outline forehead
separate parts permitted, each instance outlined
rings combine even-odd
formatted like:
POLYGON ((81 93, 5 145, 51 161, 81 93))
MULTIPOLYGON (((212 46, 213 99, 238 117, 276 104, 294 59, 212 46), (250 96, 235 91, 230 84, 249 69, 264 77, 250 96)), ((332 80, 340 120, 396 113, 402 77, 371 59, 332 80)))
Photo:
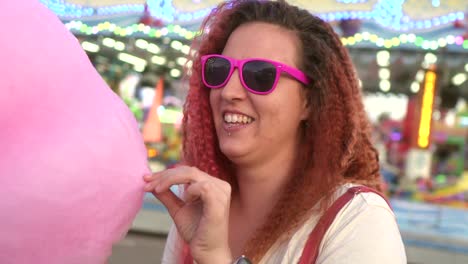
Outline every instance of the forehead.
POLYGON ((237 59, 254 58, 266 58, 288 64, 292 66, 296 65, 297 59, 300 52, 300 41, 296 33, 283 27, 277 25, 261 22, 253 22, 251 23, 244 24, 235 29, 230 36, 226 45, 223 51, 223 55, 229 56, 237 59))

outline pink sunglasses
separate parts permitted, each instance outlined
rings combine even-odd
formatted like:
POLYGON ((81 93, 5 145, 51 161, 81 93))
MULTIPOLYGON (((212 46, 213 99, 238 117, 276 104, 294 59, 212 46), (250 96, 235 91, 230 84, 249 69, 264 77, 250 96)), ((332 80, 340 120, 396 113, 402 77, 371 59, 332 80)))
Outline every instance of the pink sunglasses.
POLYGON ((205 86, 212 89, 222 88, 226 85, 235 69, 238 68, 241 82, 244 87, 249 91, 255 94, 265 95, 270 93, 275 89, 282 71, 293 77, 297 80, 306 85, 310 83, 310 81, 305 74, 301 71, 285 64, 270 60, 258 58, 252 58, 240 60, 217 54, 210 54, 201 57, 202 69, 202 80, 205 86))

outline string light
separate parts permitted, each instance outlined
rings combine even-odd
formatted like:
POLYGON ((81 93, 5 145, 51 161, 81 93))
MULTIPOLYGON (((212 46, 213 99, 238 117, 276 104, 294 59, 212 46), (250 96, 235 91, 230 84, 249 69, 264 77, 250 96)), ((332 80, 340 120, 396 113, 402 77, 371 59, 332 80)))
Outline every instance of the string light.
MULTIPOLYGON (((190 40, 201 33, 197 31, 190 31, 177 25, 169 25, 159 29, 151 28, 147 31, 147 26, 143 24, 136 24, 126 27, 120 27, 109 22, 101 23, 95 26, 90 26, 80 21, 72 21, 64 25, 69 29, 69 30, 83 34, 90 35, 95 35, 110 32, 117 36, 129 36, 137 34, 144 35, 150 38, 161 38, 170 35, 175 35, 190 40)), ((468 40, 463 40, 463 36, 457 36, 449 35, 444 38, 440 38, 437 40, 428 41, 422 37, 411 34, 402 34, 396 37, 385 39, 369 32, 361 32, 363 33, 358 33, 353 36, 341 38, 343 45, 348 46, 353 46, 363 42, 370 42, 380 47, 390 48, 399 46, 403 44, 411 44, 424 49, 430 49, 434 50, 449 45, 454 45, 461 46, 465 49, 468 49, 468 40)))
MULTIPOLYGON (((136 24, 126 27, 120 27, 109 22, 104 22, 94 26, 90 26, 80 21, 72 21, 65 24, 66 27, 73 32, 88 35, 95 35, 105 33, 112 33, 117 36, 145 35, 146 37, 153 38, 160 38, 172 35, 178 36, 190 40, 191 40, 201 32, 188 30, 178 25, 169 25, 160 29, 150 28, 143 24, 136 24)), ((449 35, 443 38, 439 38, 438 40, 427 40, 422 37, 411 34, 402 34, 396 37, 385 39, 369 32, 361 32, 363 33, 358 33, 353 36, 341 38, 343 45, 348 46, 353 46, 363 42, 369 42, 374 43, 376 46, 388 48, 397 47, 403 44, 406 45, 411 44, 426 50, 430 49, 433 50, 450 45, 460 46, 464 49, 468 49, 468 40, 464 40, 462 36, 457 36, 449 35)))
POLYGON ((169 25, 165 27, 158 29, 149 27, 143 24, 136 24, 125 27, 121 27, 116 25, 109 22, 104 22, 99 24, 95 26, 90 26, 80 21, 72 21, 65 24, 68 29, 73 32, 79 32, 80 34, 91 35, 95 35, 105 33, 112 33, 117 36, 129 36, 138 34, 146 36, 152 38, 159 38, 164 37, 169 35, 173 35, 181 37, 190 40, 200 33, 196 31, 190 31, 177 25, 169 25))
POLYGON ((175 21, 184 21, 182 22, 188 21, 199 20, 203 18, 209 14, 214 6, 209 8, 207 8, 193 12, 181 12, 176 9, 173 5, 172 0, 148 0, 147 2, 151 15, 164 21, 171 23, 175 21))
POLYGON ((144 10, 144 4, 132 4, 116 5, 100 7, 93 7, 69 3, 63 0, 40 0, 40 2, 46 6, 51 10, 57 15, 62 18, 77 19, 75 18, 87 17, 97 15, 110 15, 128 13, 142 13, 144 10))
MULTIPOLYGON (((462 12, 453 12, 428 19, 420 20, 412 20, 404 13, 403 8, 404 0, 378 0, 371 11, 339 11, 316 15, 327 21, 334 21, 346 19, 356 19, 373 21, 381 26, 395 30, 402 31, 414 30, 415 29, 423 30, 452 23, 458 20, 463 21, 466 15, 462 12)), ((72 4, 62 0, 39 0, 44 4, 62 18, 69 18, 74 19, 96 15, 112 15, 124 13, 143 13, 145 6, 142 4, 136 4, 116 5, 101 7, 94 7, 72 4)), ((192 12, 181 12, 174 7, 172 0, 148 0, 147 5, 152 16, 156 18, 160 19, 166 23, 183 22, 199 20, 207 16, 214 6, 192 12)), ((337 0, 338 2, 346 4, 359 4, 369 1, 363 0, 337 0)), ((440 1, 432 1, 434 6, 440 5, 440 1)))
MULTIPOLYGON (((404 0, 380 0, 375 5, 371 11, 358 11, 344 12, 340 11, 323 14, 319 14, 319 17, 328 22, 346 19, 357 19, 374 21, 376 23, 386 28, 400 31, 419 30, 423 30, 443 25, 450 24, 458 20, 464 20, 465 16, 463 12, 454 12, 424 20, 412 20, 404 13, 403 8, 404 0)), ((363 2, 361 1, 341 0, 342 3, 351 3, 353 4, 363 2)))
POLYGON ((81 43, 83 49, 89 52, 90 52, 94 53, 99 51, 100 50, 99 45, 97 45, 93 43, 85 41, 81 43))
POLYGON ((448 45, 453 45, 460 46, 464 49, 468 49, 468 40, 464 40, 462 36, 457 36, 449 35, 445 37, 440 38, 436 40, 432 40, 424 39, 423 37, 412 34, 402 34, 396 37, 385 39, 374 34, 371 34, 367 32, 359 33, 353 36, 341 38, 343 45, 348 46, 353 46, 362 42, 370 42, 374 44, 379 47, 384 47, 388 49, 393 47, 397 47, 403 45, 414 45, 425 50, 436 50, 440 48, 446 47, 448 45))
POLYGON ((420 83, 419 83, 415 81, 413 81, 410 87, 410 89, 412 93, 416 93, 419 92, 420 88, 420 83))

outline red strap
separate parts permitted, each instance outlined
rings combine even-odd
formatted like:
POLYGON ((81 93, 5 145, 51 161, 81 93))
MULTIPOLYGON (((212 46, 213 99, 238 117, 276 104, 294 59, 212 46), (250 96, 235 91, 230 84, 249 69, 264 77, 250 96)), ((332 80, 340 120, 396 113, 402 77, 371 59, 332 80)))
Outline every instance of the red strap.
POLYGON ((333 222, 336 216, 343 207, 353 198, 358 194, 362 192, 373 192, 381 196, 388 204, 391 209, 390 203, 386 199, 384 195, 377 191, 365 186, 358 186, 350 188, 340 197, 327 210, 316 225, 312 232, 310 234, 302 253, 302 255, 299 261, 299 264, 314 264, 318 256, 319 247, 324 236, 329 227, 333 222))
POLYGON ((184 244, 184 252, 182 258, 181 264, 193 264, 193 257, 191 255, 190 249, 188 245, 186 244, 184 244))
POLYGON ((190 253, 188 253, 188 254, 183 261, 183 264, 193 264, 193 259, 190 253))

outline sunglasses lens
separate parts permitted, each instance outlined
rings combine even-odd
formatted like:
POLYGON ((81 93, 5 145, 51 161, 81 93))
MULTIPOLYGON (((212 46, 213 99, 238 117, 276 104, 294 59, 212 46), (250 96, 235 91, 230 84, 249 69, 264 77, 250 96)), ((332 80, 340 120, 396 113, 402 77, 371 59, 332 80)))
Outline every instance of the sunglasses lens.
POLYGON ((228 76, 229 75, 231 66, 229 61, 226 59, 218 57, 211 57, 206 60, 204 68, 204 77, 205 81, 208 86, 218 86, 224 83, 228 76))
POLYGON ((268 62, 262 61, 250 61, 245 64, 242 70, 244 81, 249 88, 255 91, 260 92, 266 92, 270 91, 273 87, 276 77, 277 72, 276 67, 272 64, 268 62))

